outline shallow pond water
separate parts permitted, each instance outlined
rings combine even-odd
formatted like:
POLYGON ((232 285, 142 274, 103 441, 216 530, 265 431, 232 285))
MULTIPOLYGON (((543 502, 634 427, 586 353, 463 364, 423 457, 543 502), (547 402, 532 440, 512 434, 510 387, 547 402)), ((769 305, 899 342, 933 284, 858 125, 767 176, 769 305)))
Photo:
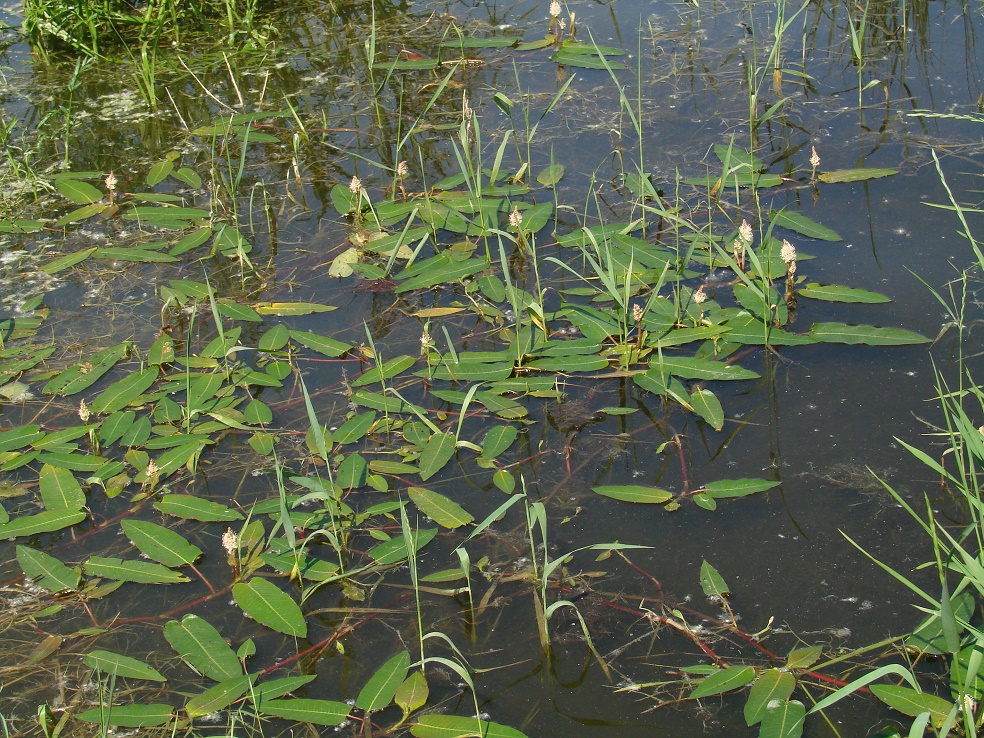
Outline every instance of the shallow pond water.
MULTIPOLYGON (((743 693, 686 700, 707 663, 781 666, 791 648, 823 645, 822 661, 909 631, 921 620, 909 594, 844 538, 930 588, 929 543, 869 469, 919 507, 924 495, 957 523, 962 513, 897 439, 929 449, 936 368, 952 380, 958 346, 944 309, 915 275, 941 291, 973 257, 947 201, 933 155, 959 201, 976 200, 980 154, 979 6, 945 2, 785 5, 780 3, 566 3, 554 20, 546 3, 299 4, 261 12, 253 45, 226 46, 194 33, 160 44, 152 69, 120 50, 79 69, 68 53, 41 57, 10 32, 2 102, 7 156, 0 265, 0 365, 0 483, 6 599, 3 715, 17 731, 37 733, 37 705, 49 705, 49 723, 80 734, 100 725, 99 703, 158 705, 162 732, 232 733, 299 731, 289 699, 254 693, 236 660, 202 664, 177 635, 197 615, 237 651, 256 681, 314 675, 290 693, 340 733, 426 735, 428 714, 474 715, 535 735, 758 735, 742 716, 743 693), (424 648, 428 695, 376 701, 366 683, 389 672, 394 690, 424 648), (729 250, 743 218, 754 224, 745 285, 729 250), (759 187, 715 186, 724 166, 752 160, 759 187), (782 238, 797 247, 796 300, 783 300, 782 238), (593 48, 535 44, 563 22, 593 48), (815 283, 866 290, 862 303, 821 300, 815 283), (758 479, 756 493, 698 494, 707 484, 758 479), (726 608, 701 583, 703 561, 728 583, 726 608), (24 582, 39 567, 70 591, 55 597, 24 582), (755 319, 755 284, 777 289, 768 321, 755 319), (824 181, 822 175, 865 167, 892 171, 847 182, 824 181), (413 558, 407 556, 406 528, 434 532, 413 558), (159 678, 110 660, 121 653, 157 668, 159 678), (584 550, 566 561, 567 551, 616 542, 645 548, 584 550), (378 226, 407 239, 372 247, 378 226), (845 345, 828 338, 833 326, 850 340, 901 345, 845 345), (659 361, 703 359, 663 376, 659 361), (848 28, 866 20, 859 60, 848 28), (650 505, 618 499, 645 487, 650 505), (461 39, 522 38, 496 46, 461 39), (746 379, 715 381, 740 366, 746 379)), ((905 719, 864 696, 807 721, 808 736, 862 736, 905 719)), ((832 685, 899 655, 897 642, 813 675, 804 667, 796 697, 808 705, 832 685)), ((973 281, 967 310, 971 345, 981 305, 973 281)))

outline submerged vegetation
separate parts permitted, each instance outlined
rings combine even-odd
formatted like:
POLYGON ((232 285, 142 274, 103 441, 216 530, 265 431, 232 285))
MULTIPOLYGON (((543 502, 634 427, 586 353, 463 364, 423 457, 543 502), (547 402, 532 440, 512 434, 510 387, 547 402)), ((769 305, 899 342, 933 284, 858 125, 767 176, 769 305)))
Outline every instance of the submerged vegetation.
MULTIPOLYGON (((577 685, 654 705, 704 705, 730 692, 744 691, 742 722, 754 735, 799 736, 808 720, 840 735, 826 708, 863 689, 914 721, 909 734, 977 729, 981 651, 975 592, 984 595, 977 523, 954 535, 927 511, 942 596, 896 572, 924 599, 929 616, 914 634, 855 649, 826 647, 768 619, 745 627, 714 551, 688 551, 706 606, 673 595, 653 570, 660 541, 604 520, 656 510, 655 520, 712 513, 783 492, 780 464, 728 474, 706 467, 752 426, 745 396, 771 391, 778 366, 810 347, 863 344, 871 351, 929 343, 917 330, 854 321, 892 301, 881 292, 813 276, 811 253, 844 239, 798 198, 870 187, 900 174, 894 167, 823 165, 824 146, 778 145, 795 130, 793 96, 814 94, 816 79, 786 58, 796 23, 806 40, 828 20, 779 2, 766 17, 748 7, 751 44, 741 43, 743 116, 710 146, 700 165, 659 173, 647 158, 653 109, 644 95, 645 65, 672 36, 652 26, 633 52, 595 40, 590 22, 556 3, 507 20, 490 16, 476 32, 447 13, 400 19, 395 7, 324 9, 263 9, 256 3, 174 3, 157 0, 139 5, 24 3, 25 39, 51 74, 68 71, 66 93, 3 125, 7 177, 0 260, 4 317, 0 318, 0 539, 4 539, 5 653, 0 669, 5 731, 50 736, 133 727, 176 734, 281 732, 300 722, 363 734, 522 736, 542 734, 540 706, 511 705, 495 691, 574 671, 577 685), (580 74, 615 101, 602 128, 613 144, 596 165, 562 150, 553 120, 580 101, 580 74), (953 689, 949 698, 922 689, 918 662, 942 655, 953 689), (272 41, 291 13, 305 13, 313 36, 284 53, 272 41), (526 89, 525 60, 551 61, 557 81, 547 92, 526 89), (127 59, 124 93, 103 90, 114 57, 127 59), (280 89, 286 68, 304 69, 303 87, 280 89), (351 22, 358 42, 329 34, 334 23, 351 22), (874 659, 898 653, 912 661, 876 666, 874 659), (314 50, 323 35, 338 47, 314 50)), ((975 470, 984 448, 965 405, 984 396, 961 368, 955 391, 939 376, 949 449, 942 462, 911 449, 961 495, 968 521, 979 521, 975 470)), ((889 11, 845 9, 855 75, 862 128, 865 94, 887 83, 866 79, 875 47, 892 39, 889 11)), ((701 40, 701 8, 678 9, 686 43, 701 40)), ((962 335, 969 321, 960 302, 949 313, 962 335)), ((951 202, 984 269, 963 207, 951 202)), ((917 506, 887 489, 914 516, 917 506)))

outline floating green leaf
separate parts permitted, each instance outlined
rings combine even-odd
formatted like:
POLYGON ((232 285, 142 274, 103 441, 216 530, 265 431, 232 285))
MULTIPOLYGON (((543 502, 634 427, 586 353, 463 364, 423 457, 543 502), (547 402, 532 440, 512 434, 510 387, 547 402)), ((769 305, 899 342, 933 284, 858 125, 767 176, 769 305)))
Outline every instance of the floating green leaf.
POLYGON ((92 247, 57 258, 46 264, 41 270, 48 274, 53 275, 72 267, 88 258, 97 251, 97 247, 92 247))
POLYGON ((705 596, 721 599, 727 598, 730 594, 730 589, 716 569, 708 562, 704 560, 701 567, 700 574, 700 583, 705 596))
POLYGON ((244 612, 257 621, 279 632, 302 638, 307 636, 307 626, 300 608, 294 600, 275 585, 264 579, 255 577, 246 582, 234 584, 232 590, 234 599, 244 612))
POLYGON ((336 430, 332 431, 331 438, 333 442, 343 444, 348 444, 356 442, 366 436, 375 421, 376 417, 376 412, 368 412, 355 415, 344 423, 336 430))
POLYGON ((85 220, 103 212, 110 206, 105 203, 95 202, 79 208, 63 216, 56 221, 54 225, 57 227, 63 227, 73 223, 85 220))
POLYGON ((125 534, 142 553, 168 567, 178 567, 191 564, 202 554, 202 550, 189 542, 182 536, 176 532, 151 522, 135 520, 123 520, 122 525, 125 534))
POLYGON ((425 446, 419 460, 420 472, 421 479, 425 481, 439 472, 450 460, 454 456, 456 448, 456 439, 451 433, 439 432, 433 434, 425 446))
POLYGON ((795 688, 796 679, 790 672, 775 668, 771 668, 761 672, 752 687, 744 708, 744 715, 747 726, 755 725, 763 719, 771 702, 776 701, 784 702, 791 696, 795 688))
POLYGON ((807 668, 815 663, 822 654, 823 647, 819 645, 790 650, 787 659, 786 667, 789 669, 798 669, 807 668))
POLYGON ((872 684, 869 689, 877 698, 892 708, 910 717, 915 717, 924 712, 930 713, 933 724, 939 726, 946 718, 953 706, 950 702, 942 698, 906 687, 892 685, 872 684))
POLYGON ((67 469, 58 468, 46 463, 41 470, 39 478, 39 489, 42 500, 46 508, 51 511, 61 510, 78 511, 84 507, 86 500, 84 492, 72 472, 67 469))
POLYGON ((106 388, 91 404, 91 411, 98 413, 112 413, 125 407, 151 387, 159 376, 159 366, 151 366, 131 374, 106 388))
POLYGON ((552 187, 563 178, 565 172, 565 168, 562 164, 552 163, 545 168, 536 175, 536 180, 542 185, 546 187, 552 187))
POLYGON ((394 698, 395 703, 402 709, 405 716, 418 709, 426 703, 429 696, 429 689, 423 671, 414 671, 399 687, 396 692, 394 698))
POLYGON ((737 365, 708 359, 677 357, 662 357, 651 360, 650 367, 655 370, 661 370, 672 375, 685 379, 722 380, 740 380, 755 379, 759 377, 757 373, 737 365))
POLYGON ((406 677, 411 661, 408 651, 402 651, 391 658, 380 667, 370 679, 360 692, 355 703, 356 707, 368 713, 382 709, 391 703, 399 687, 406 677))
POLYGON ((254 310, 261 315, 294 316, 310 315, 311 314, 329 312, 337 309, 336 307, 322 304, 306 302, 261 302, 253 305, 254 310))
POLYGON ((103 195, 96 187, 83 181, 67 178, 58 180, 55 185, 59 192, 74 203, 81 205, 85 205, 95 203, 101 199, 103 195))
POLYGON ((802 735, 806 712, 803 704, 798 701, 784 700, 768 708, 763 718, 759 734, 760 738, 798 738, 802 735))
POLYGON ((466 49, 503 48, 514 46, 521 40, 517 37, 492 37, 488 38, 459 38, 445 41, 440 45, 445 48, 466 49))
POLYGON ((262 710, 265 714, 286 719, 318 725, 331 726, 339 725, 347 718, 350 708, 345 703, 316 699, 295 698, 291 699, 263 701, 262 710))
POLYGON ((660 504, 667 502, 673 498, 673 493, 658 488, 634 485, 611 485, 594 487, 593 491, 598 494, 618 500, 635 503, 660 504))
POLYGON ((189 717, 194 719, 225 708, 244 694, 257 676, 248 674, 229 679, 218 684, 188 701, 185 706, 185 710, 189 717))
POLYGON ((355 387, 359 387, 382 382, 391 378, 399 374, 413 366, 417 358, 407 355, 402 355, 386 361, 380 366, 374 367, 370 369, 353 381, 351 386, 355 387))
POLYGON ((181 583, 190 581, 187 577, 180 573, 156 563, 143 561, 125 560, 117 558, 93 556, 83 564, 86 574, 114 580, 150 584, 166 584, 181 583))
POLYGON ((191 614, 186 616, 180 621, 170 621, 165 625, 164 634, 171 646, 189 666, 197 672, 213 680, 222 681, 241 676, 243 672, 242 665, 232 649, 213 626, 198 616, 191 614))
POLYGON ((21 517, 0 525, 0 540, 56 531, 79 523, 86 519, 86 514, 81 511, 69 509, 58 509, 21 517))
POLYGON ((484 738, 527 738, 525 734, 513 728, 496 723, 482 720, 472 717, 464 717, 447 715, 432 714, 421 716, 417 723, 411 727, 411 734, 417 738, 463 738, 477 736, 484 738))
POLYGON ((874 304, 891 302, 890 298, 880 294, 864 290, 835 285, 821 285, 814 282, 797 291, 798 295, 814 299, 833 302, 856 303, 874 304))
POLYGON ((691 699, 695 699, 717 695, 743 687, 755 679, 755 669, 750 666, 732 666, 720 670, 702 680, 690 694, 691 699))
POLYGON ((770 222, 775 226, 783 227, 814 239, 829 241, 842 241, 841 236, 831 229, 817 223, 808 217, 796 212, 786 211, 778 211, 772 210, 769 215, 770 222))
POLYGON ((0 432, 0 453, 3 453, 24 447, 44 438, 46 434, 40 430, 40 425, 27 425, 25 426, 20 426, 4 431, 0 432))
POLYGON ((295 690, 307 684, 316 678, 317 674, 308 674, 299 676, 276 679, 254 686, 249 695, 257 709, 261 710, 266 701, 275 699, 295 690))
POLYGON ((243 519, 242 515, 224 505, 189 495, 179 494, 169 494, 153 504, 155 508, 162 512, 177 517, 197 520, 205 522, 225 522, 243 519))
POLYGON ((193 170, 187 167, 180 167, 169 174, 180 181, 195 189, 201 188, 202 184, 201 177, 193 170))
POLYGON ((695 412, 713 428, 718 431, 722 429, 724 424, 724 413, 722 405, 714 393, 709 390, 697 388, 690 395, 689 402, 695 412))
POLYGON ((173 718, 173 708, 166 704, 133 704, 131 705, 115 705, 89 709, 74 715, 82 721, 119 727, 151 727, 164 725, 173 718))
POLYGON ((411 500, 426 516, 441 526, 452 529, 460 527, 473 521, 474 517, 455 502, 440 494, 420 487, 410 487, 407 492, 411 500))
POLYGON ((898 170, 883 168, 855 168, 823 172, 818 177, 819 180, 826 183, 838 183, 862 181, 890 176, 898 173, 898 170))
POLYGON ((37 585, 54 594, 67 590, 73 590, 77 589, 81 576, 78 570, 70 568, 57 559, 44 552, 19 544, 16 548, 16 555, 19 563, 25 575, 37 585))
POLYGON ((167 679, 157 670, 143 662, 131 657, 102 650, 95 650, 86 654, 83 660, 86 665, 105 674, 114 674, 120 677, 142 679, 163 682, 167 679))
POLYGON ((842 323, 819 323, 814 325, 810 332, 810 337, 818 341, 828 343, 858 344, 888 346, 909 345, 927 343, 929 339, 915 332, 897 328, 885 328, 866 325, 850 325, 842 323))
MULTIPOLYGON (((378 545, 369 550, 368 555, 380 564, 390 564, 398 562, 408 557, 408 548, 402 535, 378 545)), ((411 534, 414 552, 418 552, 436 536, 438 528, 431 529, 420 529, 411 534)))
POLYGON ((129 353, 130 347, 129 342, 124 342, 112 347, 99 351, 87 360, 76 364, 57 375, 46 384, 42 391, 47 394, 61 394, 69 396, 85 389, 93 384, 129 353))
POLYGON ((290 335, 291 339, 317 352, 330 357, 336 357, 343 354, 352 348, 352 346, 328 337, 306 331, 291 330, 290 335))
POLYGON ((494 458, 507 450, 512 444, 518 436, 518 430, 515 426, 509 425, 502 425, 491 428, 486 435, 482 445, 482 456, 489 459, 494 458))
POLYGON ((450 256, 445 256, 446 252, 415 266, 414 269, 400 275, 401 279, 405 279, 396 289, 397 293, 429 288, 439 284, 446 284, 455 282, 484 270, 490 265, 485 259, 468 259, 458 262, 454 261, 450 256))
POLYGON ((173 161, 165 159, 152 165, 147 174, 147 182, 148 186, 152 187, 164 180, 174 169, 173 161))
POLYGON ((749 478, 751 479, 721 480, 710 483, 704 487, 704 491, 708 496, 719 499, 741 497, 774 488, 782 483, 778 481, 769 481, 749 478))

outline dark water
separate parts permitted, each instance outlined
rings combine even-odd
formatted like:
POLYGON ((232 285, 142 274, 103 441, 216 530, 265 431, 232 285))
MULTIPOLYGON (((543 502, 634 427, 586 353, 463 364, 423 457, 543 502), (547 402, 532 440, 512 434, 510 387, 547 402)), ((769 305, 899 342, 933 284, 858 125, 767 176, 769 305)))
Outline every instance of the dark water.
MULTIPOLYGON (((849 535, 871 554, 931 587, 929 575, 912 571, 931 551, 910 519, 864 472, 872 468, 918 506, 926 493, 947 513, 932 473, 909 456, 896 438, 927 448, 925 420, 936 421, 933 363, 952 378, 956 333, 950 330, 932 347, 806 346, 748 353, 740 363, 763 376, 736 389, 714 386, 729 419, 719 434, 683 411, 670 411, 626 379, 564 378, 565 400, 526 400, 532 420, 506 458, 548 510, 550 555, 614 540, 652 547, 628 553, 638 570, 616 557, 595 564, 592 552, 577 557, 561 593, 577 598, 598 649, 613 666, 608 680, 592 659, 570 610, 557 614, 553 657, 541 655, 529 584, 497 578, 528 567, 529 544, 518 508, 469 550, 473 562, 487 555, 489 577, 473 572, 477 599, 495 587, 477 621, 470 624, 461 599, 424 595, 425 629, 444 631, 471 659, 481 708, 495 720, 534 735, 754 735, 741 718, 742 697, 679 702, 678 687, 617 692, 615 687, 677 679, 674 668, 705 660, 692 643, 666 627, 655 632, 638 611, 679 605, 690 623, 710 628, 723 611, 700 592, 700 562, 711 562, 732 588, 731 606, 748 634, 774 627, 765 645, 781 656, 797 644, 826 644, 831 655, 903 633, 919 621, 912 596, 845 540, 849 535), (705 511, 689 503, 675 513, 607 500, 590 492, 599 484, 654 484, 674 492, 719 478, 779 479, 782 487, 705 511), (636 414, 604 418, 595 413, 605 405, 637 408, 636 414), (682 439, 682 455, 660 445, 676 436, 682 439), (577 579, 578 571, 606 571, 601 579, 577 579)), ((127 191, 140 190, 147 165, 173 150, 205 172, 214 154, 209 138, 188 133, 233 111, 281 110, 288 99, 306 130, 293 146, 294 118, 276 119, 269 129, 281 142, 251 148, 237 195, 241 225, 251 223, 255 271, 247 280, 233 263, 206 262, 218 292, 266 300, 310 300, 338 306, 336 312, 285 321, 359 345, 369 329, 382 356, 418 353, 422 321, 408 315, 455 298, 357 290, 358 278, 331 279, 326 271, 352 229, 332 208, 329 188, 358 174, 375 198, 388 182, 366 159, 389 166, 408 158, 414 189, 458 171, 447 125, 459 123, 462 93, 477 111, 490 162, 508 123, 493 101, 495 92, 530 101, 533 123, 567 76, 577 77, 532 141, 532 173, 554 160, 567 170, 554 195, 540 187, 533 196, 558 202, 561 235, 584 223, 628 219, 620 175, 640 159, 640 143, 607 71, 559 68, 546 51, 475 50, 485 64, 464 68, 430 110, 423 111, 444 72, 368 73, 364 51, 374 11, 367 3, 336 7, 305 4, 276 10, 270 19, 281 32, 267 47, 223 55, 194 36, 159 52, 158 107, 151 110, 134 91, 132 63, 96 62, 81 74, 79 92, 66 99, 67 59, 38 60, 11 37, 3 112, 44 167, 60 159, 66 146, 58 111, 72 108, 68 157, 72 171, 116 171, 127 191), (424 122, 402 153, 393 146, 419 117, 424 122)), ((825 320, 902 327, 935 339, 950 318, 913 273, 939 289, 971 260, 953 213, 926 205, 945 202, 932 151, 959 200, 977 200, 981 131, 978 121, 913 116, 919 110, 972 117, 979 112, 978 7, 950 2, 870 3, 861 84, 879 80, 859 98, 845 4, 811 3, 787 29, 782 46, 784 107, 755 133, 756 152, 787 184, 763 194, 762 209, 789 207, 839 231, 842 244, 797 239, 808 280, 884 292, 892 303, 859 306, 801 300, 796 331, 825 320), (899 169, 895 176, 864 183, 808 186, 812 145, 827 171, 863 166, 899 169)), ((573 3, 579 38, 626 49, 629 69, 615 76, 640 117, 642 160, 657 186, 672 194, 677 181, 720 167, 709 150, 716 144, 749 145, 749 75, 761 81, 760 115, 779 99, 767 63, 776 11, 772 3, 573 3)), ((303 665, 318 676, 303 696, 350 700, 384 659, 404 647, 415 653, 415 618, 403 569, 364 584, 364 603, 327 590, 312 603, 321 637, 342 624, 354 627, 343 646, 303 665), (399 611, 362 621, 375 608, 399 611)), ((160 326, 155 290, 169 278, 202 279, 202 265, 191 261, 176 266, 128 265, 83 271, 52 285, 46 297, 57 342, 102 345, 106 335, 149 345, 160 326)), ((388 61, 403 46, 432 57, 453 26, 472 34, 542 37, 549 23, 545 4, 375 5, 376 46, 388 61)), ((277 494, 267 460, 252 458, 243 436, 219 443, 199 477, 175 488, 244 503, 277 494)), ((155 616, 209 593, 198 583, 170 588, 129 585, 95 605, 99 618, 155 616)), ((505 500, 485 471, 462 455, 428 485, 455 499, 481 520, 505 500)), ((262 668, 297 652, 291 640, 254 626, 224 599, 195 608, 237 646, 252 635, 262 668)), ((320 419, 332 426, 345 418, 344 379, 361 371, 358 360, 300 363, 320 419)), ((872 702, 856 698, 830 714, 838 733, 817 719, 808 722, 806 735, 862 736, 891 717, 872 702)), ((133 224, 106 222, 70 231, 67 247, 57 233, 5 239, 0 256, 21 248, 77 248, 93 239, 127 240, 133 224)), ((113 628, 96 646, 145 656, 166 651, 157 623, 113 628)), ((264 393, 285 436, 299 444, 307 425, 299 390, 264 393)), ((45 674, 5 688, 9 714, 24 719, 40 701, 55 701, 45 674)), ((456 674, 433 673, 431 702, 464 715, 473 710, 456 674)), ((114 543, 105 533, 79 545, 51 536, 37 542, 73 562, 114 543)), ((455 565, 453 536, 439 536, 418 562, 423 574, 455 565)), ((722 222, 722 210, 687 185, 678 185, 696 220, 722 222)), ((40 400, 0 408, 3 428, 27 423, 44 409, 40 400)), ((726 658, 766 660, 752 648, 708 636, 726 658)), ((537 238, 540 257, 562 255, 546 229, 537 238)), ((69 633, 87 624, 81 613, 47 630, 69 633)), ((200 564, 208 578, 229 577, 221 559, 200 564)), ((59 679, 76 679, 77 658, 66 655, 59 679)), ((98 517, 119 513, 110 500, 92 501, 98 517)), ((201 525, 194 534, 214 544, 222 529, 201 525)), ((491 338, 474 337, 469 350, 498 349, 491 338)), ((244 328, 242 344, 255 343, 265 326, 244 328)), ((474 324, 447 320, 452 335, 468 334, 474 324)), ((545 269, 544 280, 554 286, 570 278, 545 269)), ((9 277, 0 289, 13 293, 19 284, 9 277)))

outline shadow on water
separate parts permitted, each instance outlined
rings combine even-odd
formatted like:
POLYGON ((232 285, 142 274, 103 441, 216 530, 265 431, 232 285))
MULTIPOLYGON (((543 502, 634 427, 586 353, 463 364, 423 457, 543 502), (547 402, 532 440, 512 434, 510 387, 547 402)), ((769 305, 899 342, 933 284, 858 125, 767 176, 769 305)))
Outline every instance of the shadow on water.
MULTIPOLYGON (((113 724, 98 705, 154 705, 158 717, 118 711, 119 724, 206 734, 294 730, 299 719, 357 734, 464 735, 428 731, 427 714, 475 715, 536 735, 751 735, 740 694, 688 699, 711 665, 784 666, 793 648, 823 647, 797 669, 799 699, 807 704, 871 666, 900 656, 898 639, 920 621, 909 594, 844 539, 929 586, 926 540, 869 469, 918 506, 924 494, 958 526, 964 513, 896 439, 919 445, 934 423, 932 359, 947 372, 957 347, 940 307, 911 273, 936 286, 955 278, 969 256, 944 199, 931 151, 963 200, 975 197, 980 153, 979 10, 965 3, 836 3, 567 3, 553 19, 546 5, 307 3, 260 9, 255 36, 226 46, 198 28, 152 48, 114 47, 83 67, 68 52, 39 53, 8 31, 1 94, 5 220, 0 221, 0 473, 4 574, 3 715, 18 734, 56 730, 78 733, 113 724), (778 250, 784 237, 798 249, 798 299, 754 297, 730 248, 743 218, 754 223, 752 282, 782 290, 788 269, 778 250), (859 346, 816 339, 817 325, 899 327, 938 342, 859 346), (616 50, 552 60, 561 33, 616 50), (817 298, 825 285, 844 285, 892 300, 817 298), (893 169, 887 176, 825 181, 822 174, 865 168, 893 169), (662 372, 683 346, 700 364, 662 372), (781 326, 793 336, 766 349, 758 336, 781 326), (885 640, 820 673, 811 666, 885 640), (737 480, 757 483, 754 492, 708 490, 737 480), (423 686, 407 674, 422 652, 427 661, 423 686), (755 159, 762 163, 737 175, 722 168, 755 159), (462 42, 516 36, 503 44, 462 42)), ((868 696, 857 696, 808 723, 807 735, 858 736, 902 720, 868 696)))

